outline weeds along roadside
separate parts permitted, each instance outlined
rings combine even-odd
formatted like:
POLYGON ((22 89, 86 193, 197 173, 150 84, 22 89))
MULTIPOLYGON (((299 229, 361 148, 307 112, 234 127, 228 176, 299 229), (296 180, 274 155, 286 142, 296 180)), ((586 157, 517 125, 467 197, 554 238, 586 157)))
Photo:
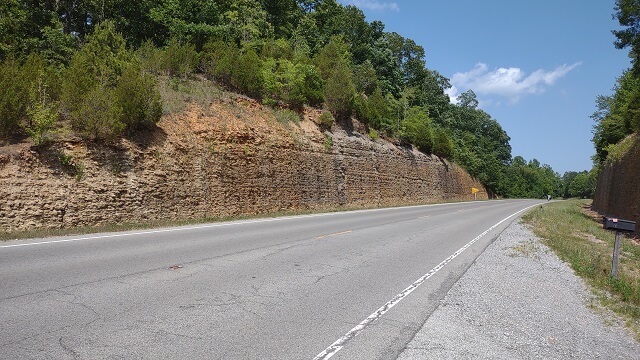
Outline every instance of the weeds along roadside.
POLYGON ((603 306, 621 316, 627 325, 635 334, 636 339, 640 341, 640 241, 624 235, 621 255, 619 277, 614 279, 611 275, 612 257, 615 232, 604 229, 597 216, 589 213, 591 200, 566 200, 535 208, 523 216, 523 221, 532 226, 534 233, 564 261, 572 267, 576 274, 586 280, 603 306))

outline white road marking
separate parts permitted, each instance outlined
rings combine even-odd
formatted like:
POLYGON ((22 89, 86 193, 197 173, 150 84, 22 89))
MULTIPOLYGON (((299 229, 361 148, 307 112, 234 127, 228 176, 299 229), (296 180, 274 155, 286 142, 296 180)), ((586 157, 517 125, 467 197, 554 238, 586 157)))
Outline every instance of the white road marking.
POLYGON ((380 318, 392 308, 405 298, 417 288, 481 238, 498 226, 509 219, 539 204, 536 204, 522 209, 517 212, 512 214, 495 224, 472 240, 465 245, 417 280, 369 316, 359 324, 344 335, 315 357, 314 360, 325 360, 330 358, 343 348, 348 342, 360 333, 372 323, 380 318))
POLYGON ((180 227, 152 230, 109 234, 66 239, 45 241, 29 243, 27 242, 8 245, 0 245, 0 249, 21 247, 63 243, 83 241, 110 238, 114 238, 162 233, 222 227, 237 225, 250 224, 280 221, 296 219, 341 215, 348 214, 385 211, 393 210, 426 207, 431 207, 458 204, 464 204, 470 202, 461 202, 457 203, 446 203, 387 208, 347 211, 325 213, 282 217, 240 221, 192 226, 180 227))

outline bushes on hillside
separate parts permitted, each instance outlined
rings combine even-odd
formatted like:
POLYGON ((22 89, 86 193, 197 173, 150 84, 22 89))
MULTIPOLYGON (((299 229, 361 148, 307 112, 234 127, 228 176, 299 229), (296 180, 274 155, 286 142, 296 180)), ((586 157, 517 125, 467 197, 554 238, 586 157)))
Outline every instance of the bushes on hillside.
POLYGON ((312 65, 297 63, 297 64, 285 59, 278 59, 270 58, 265 61, 263 65, 263 77, 264 81, 263 96, 263 103, 274 105, 281 102, 287 104, 292 108, 297 109, 301 109, 305 104, 313 106, 319 105, 323 99, 323 82, 317 69, 312 65))
POLYGON ((454 154, 454 148, 453 141, 446 131, 440 128, 436 128, 433 133, 433 154, 445 158, 453 158, 454 154))
POLYGON ((14 59, 8 59, 0 64, 0 137, 5 138, 18 134, 23 130, 34 139, 37 146, 45 140, 45 133, 53 127, 58 119, 57 102, 59 96, 57 72, 45 62, 44 57, 35 54, 29 56, 23 63, 14 59))
POLYGON ((422 109, 417 107, 409 109, 407 116, 404 121, 403 128, 401 131, 401 137, 413 144, 421 151, 425 153, 432 153, 434 145, 431 120, 429 118, 427 113, 422 109))
POLYGON ((26 114, 28 96, 28 92, 24 82, 20 81, 22 76, 20 67, 15 59, 9 59, 0 64, 0 136, 6 138, 16 133, 19 128, 19 124, 26 114))
POLYGON ((30 81, 29 100, 26 111, 27 117, 22 126, 25 131, 33 140, 36 146, 43 144, 47 141, 47 133, 53 128, 57 121, 59 116, 57 105, 55 98, 55 92, 51 90, 49 85, 52 81, 47 78, 46 70, 43 59, 33 59, 32 61, 28 61, 28 65, 24 67, 32 72, 35 78, 30 81))
POLYGON ((121 110, 120 119, 124 126, 129 132, 153 127, 160 118, 162 114, 162 103, 159 92, 156 89, 156 81, 152 76, 142 73, 136 64, 129 64, 123 71, 122 75, 115 89, 115 99, 121 110))
POLYGON ((138 129, 151 126, 157 122, 162 114, 160 96, 154 79, 148 75, 143 75, 138 61, 132 53, 126 49, 125 42, 121 35, 116 32, 112 23, 104 22, 97 28, 84 47, 74 55, 62 86, 62 100, 73 128, 84 137, 94 139, 113 140, 124 132, 131 132, 138 129))

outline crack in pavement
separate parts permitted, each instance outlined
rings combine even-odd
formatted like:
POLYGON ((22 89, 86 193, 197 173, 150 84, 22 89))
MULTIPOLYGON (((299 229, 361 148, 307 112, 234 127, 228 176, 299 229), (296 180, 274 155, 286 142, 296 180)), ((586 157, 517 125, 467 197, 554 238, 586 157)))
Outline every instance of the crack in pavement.
POLYGON ((64 337, 60 337, 59 339, 59 343, 63 351, 74 358, 75 359, 79 359, 81 358, 77 352, 72 348, 68 345, 64 343, 63 338, 64 337))

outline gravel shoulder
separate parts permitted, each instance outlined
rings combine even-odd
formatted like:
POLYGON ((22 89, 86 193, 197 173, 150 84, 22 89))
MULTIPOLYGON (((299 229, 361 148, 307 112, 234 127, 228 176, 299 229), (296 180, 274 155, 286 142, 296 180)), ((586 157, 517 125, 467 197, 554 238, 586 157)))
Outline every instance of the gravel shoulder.
POLYGON ((598 310, 597 301, 580 278, 530 231, 526 226, 515 221, 494 241, 451 289, 438 308, 431 316, 398 358, 402 360, 431 358, 448 359, 640 359, 640 344, 612 317, 606 311, 598 310))

